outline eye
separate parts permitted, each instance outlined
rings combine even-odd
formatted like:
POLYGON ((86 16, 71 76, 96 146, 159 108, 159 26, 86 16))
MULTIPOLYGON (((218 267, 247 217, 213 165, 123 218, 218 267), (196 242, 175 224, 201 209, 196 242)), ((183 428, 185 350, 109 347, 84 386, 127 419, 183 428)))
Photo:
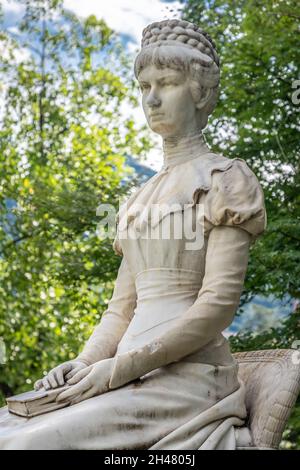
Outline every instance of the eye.
POLYGON ((146 90, 150 89, 150 85, 146 83, 144 83, 140 85, 140 89, 142 92, 146 90))
POLYGON ((162 86, 174 86, 178 85, 178 83, 174 81, 170 81, 166 82, 164 82, 163 81, 162 86))

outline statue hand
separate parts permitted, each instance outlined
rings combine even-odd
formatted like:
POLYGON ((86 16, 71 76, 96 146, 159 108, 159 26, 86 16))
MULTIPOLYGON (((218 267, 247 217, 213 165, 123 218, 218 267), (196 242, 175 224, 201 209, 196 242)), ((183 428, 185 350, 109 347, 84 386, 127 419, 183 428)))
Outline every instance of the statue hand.
POLYGON ((56 397, 56 401, 60 402, 63 401, 71 401, 71 405, 106 392, 109 388, 109 383, 111 375, 113 363, 113 358, 108 358, 95 363, 78 372, 72 378, 67 381, 68 384, 73 386, 69 389, 64 391, 56 397))
POLYGON ((34 387, 35 390, 39 390, 44 387, 45 390, 48 390, 52 388, 56 388, 64 385, 66 380, 70 379, 79 371, 85 368, 87 368, 87 364, 81 361, 75 359, 71 361, 67 361, 57 366, 51 370, 44 378, 39 380, 35 382, 34 387))

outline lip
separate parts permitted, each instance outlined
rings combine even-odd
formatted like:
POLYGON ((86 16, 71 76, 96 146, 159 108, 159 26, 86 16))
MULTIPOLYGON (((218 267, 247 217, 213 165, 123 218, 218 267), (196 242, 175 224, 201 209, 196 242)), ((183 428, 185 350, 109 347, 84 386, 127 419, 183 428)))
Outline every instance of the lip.
POLYGON ((162 113, 154 113, 150 114, 151 119, 153 117, 161 116, 164 114, 162 113))

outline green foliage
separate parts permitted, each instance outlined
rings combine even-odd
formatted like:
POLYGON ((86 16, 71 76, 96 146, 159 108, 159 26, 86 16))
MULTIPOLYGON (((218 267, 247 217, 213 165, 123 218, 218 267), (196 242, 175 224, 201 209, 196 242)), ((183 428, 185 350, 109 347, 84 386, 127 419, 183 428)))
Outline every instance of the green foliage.
POLYGON ((0 76, 3 99, 0 134, 0 335, 6 341, 7 361, 1 368, 0 388, 3 396, 30 389, 34 381, 53 366, 76 355, 106 308, 120 260, 112 251, 112 238, 100 237, 97 228, 100 218, 95 214, 99 203, 112 204, 117 210, 119 200, 134 182, 125 161, 126 153, 141 157, 149 145, 144 129, 136 129, 131 118, 123 117, 122 106, 135 106, 137 101, 126 67, 126 61, 116 36, 104 21, 91 16, 83 20, 64 10, 60 1, 25 1, 26 8, 17 39, 2 31, 0 39, 0 47, 4 52, 0 64, 0 76))
MULTIPOLYGON (((296 81, 300 78, 299 2, 295 0, 226 0, 184 0, 183 18, 198 24, 215 39, 221 62, 221 90, 219 102, 207 131, 207 139, 226 156, 244 158, 257 175, 264 189, 268 219, 267 233, 252 247, 242 304, 248 301, 255 295, 272 295, 282 300, 286 295, 299 299, 300 260, 299 165, 300 146, 299 133, 299 120, 300 104, 295 94, 296 81)), ((294 339, 299 339, 299 312, 297 311, 279 327, 270 329, 259 334, 250 331, 231 338, 232 350, 239 351, 273 348, 290 348, 294 339)), ((282 448, 300 448, 299 401, 283 437, 282 448)))
POLYGON ((300 40, 299 33, 299 6, 296 0, 275 0, 229 0, 225 2, 221 0, 184 0, 183 18, 198 23, 216 42, 221 62, 221 78, 219 102, 207 131, 207 137, 214 147, 229 157, 239 157, 245 159, 258 177, 264 189, 268 219, 268 228, 264 236, 253 248, 251 255, 243 300, 248 300, 255 294, 267 295, 272 294, 279 298, 289 293, 292 297, 299 297, 299 255, 300 251, 299 212, 299 157, 300 153, 299 126, 300 105, 293 97, 295 93, 295 81, 300 78, 299 63, 300 40))
MULTIPOLYGON (((74 357, 100 319, 109 299, 120 260, 112 251, 111 240, 97 236, 96 229, 99 219, 95 211, 101 201, 118 206, 118 199, 129 189, 129 171, 124 165, 126 153, 141 157, 150 148, 145 129, 136 130, 132 119, 123 117, 122 107, 137 104, 130 59, 125 56, 114 33, 105 23, 94 16, 81 20, 64 9, 62 0, 19 0, 25 7, 25 14, 17 36, 0 31, 0 90, 2 98, 0 116, 0 337, 5 338, 7 362, 1 366, 0 398, 32 388, 32 383, 45 371, 63 361, 74 357)), ((256 294, 299 297, 299 105, 292 100, 294 80, 299 79, 299 17, 297 0, 226 0, 184 0, 183 18, 199 23, 216 41, 222 64, 220 101, 207 130, 208 141, 227 156, 244 158, 258 175, 265 191, 268 216, 268 230, 252 249, 242 304, 256 294)), ((243 332, 230 340, 233 351, 269 348, 290 347, 294 339, 299 339, 299 312, 297 311, 279 327, 260 333, 243 332)), ((299 447, 299 405, 294 411, 284 436, 283 447, 299 447)))

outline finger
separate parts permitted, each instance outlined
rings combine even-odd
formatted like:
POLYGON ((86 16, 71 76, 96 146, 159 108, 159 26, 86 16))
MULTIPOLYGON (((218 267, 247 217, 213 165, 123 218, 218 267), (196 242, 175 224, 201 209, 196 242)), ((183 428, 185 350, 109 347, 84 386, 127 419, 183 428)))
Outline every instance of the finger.
MULTIPOLYGON (((56 373, 60 370, 62 371, 62 375, 63 374, 67 372, 71 369, 72 366, 69 364, 63 364, 59 366, 58 366, 51 370, 47 376, 47 379, 50 385, 50 388, 57 388, 59 385, 59 383, 56 378, 56 373)), ((64 385, 64 381, 63 379, 62 385, 64 385)))
POLYGON ((40 390, 43 386, 42 379, 37 380, 34 384, 34 388, 36 391, 40 390))
POLYGON ((73 377, 68 380, 67 381, 68 384, 72 385, 77 383, 89 374, 90 370, 89 368, 85 368, 78 371, 73 377))
POLYGON ((74 369, 65 376, 65 380, 67 381, 75 375, 80 369, 74 368, 76 369, 74 369))
POLYGON ((56 381, 57 382, 59 386, 63 386, 65 382, 63 371, 61 367, 60 367, 55 371, 55 375, 56 381))
POLYGON ((46 389, 44 390, 49 390, 51 387, 47 379, 47 377, 46 377, 42 379, 42 383, 44 388, 46 389))
POLYGON ((72 405, 80 402, 90 398, 94 396, 96 393, 95 389, 92 387, 84 393, 76 397, 71 401, 70 405, 72 405))
POLYGON ((79 367, 76 367, 69 372, 65 377, 66 381, 67 380, 73 377, 78 372, 84 368, 81 366, 77 366, 79 367))
POLYGON ((71 389, 66 390, 61 393, 56 397, 56 401, 60 402, 72 399, 79 394, 83 393, 90 388, 90 381, 86 378, 85 378, 76 385, 75 385, 69 388, 71 389))
POLYGON ((47 377, 47 379, 51 387, 52 388, 56 388, 58 385, 56 381, 55 374, 55 370, 51 370, 53 371, 50 371, 47 377))
POLYGON ((62 371, 64 376, 69 372, 71 371, 73 367, 71 363, 65 363, 60 366, 60 368, 62 371))

